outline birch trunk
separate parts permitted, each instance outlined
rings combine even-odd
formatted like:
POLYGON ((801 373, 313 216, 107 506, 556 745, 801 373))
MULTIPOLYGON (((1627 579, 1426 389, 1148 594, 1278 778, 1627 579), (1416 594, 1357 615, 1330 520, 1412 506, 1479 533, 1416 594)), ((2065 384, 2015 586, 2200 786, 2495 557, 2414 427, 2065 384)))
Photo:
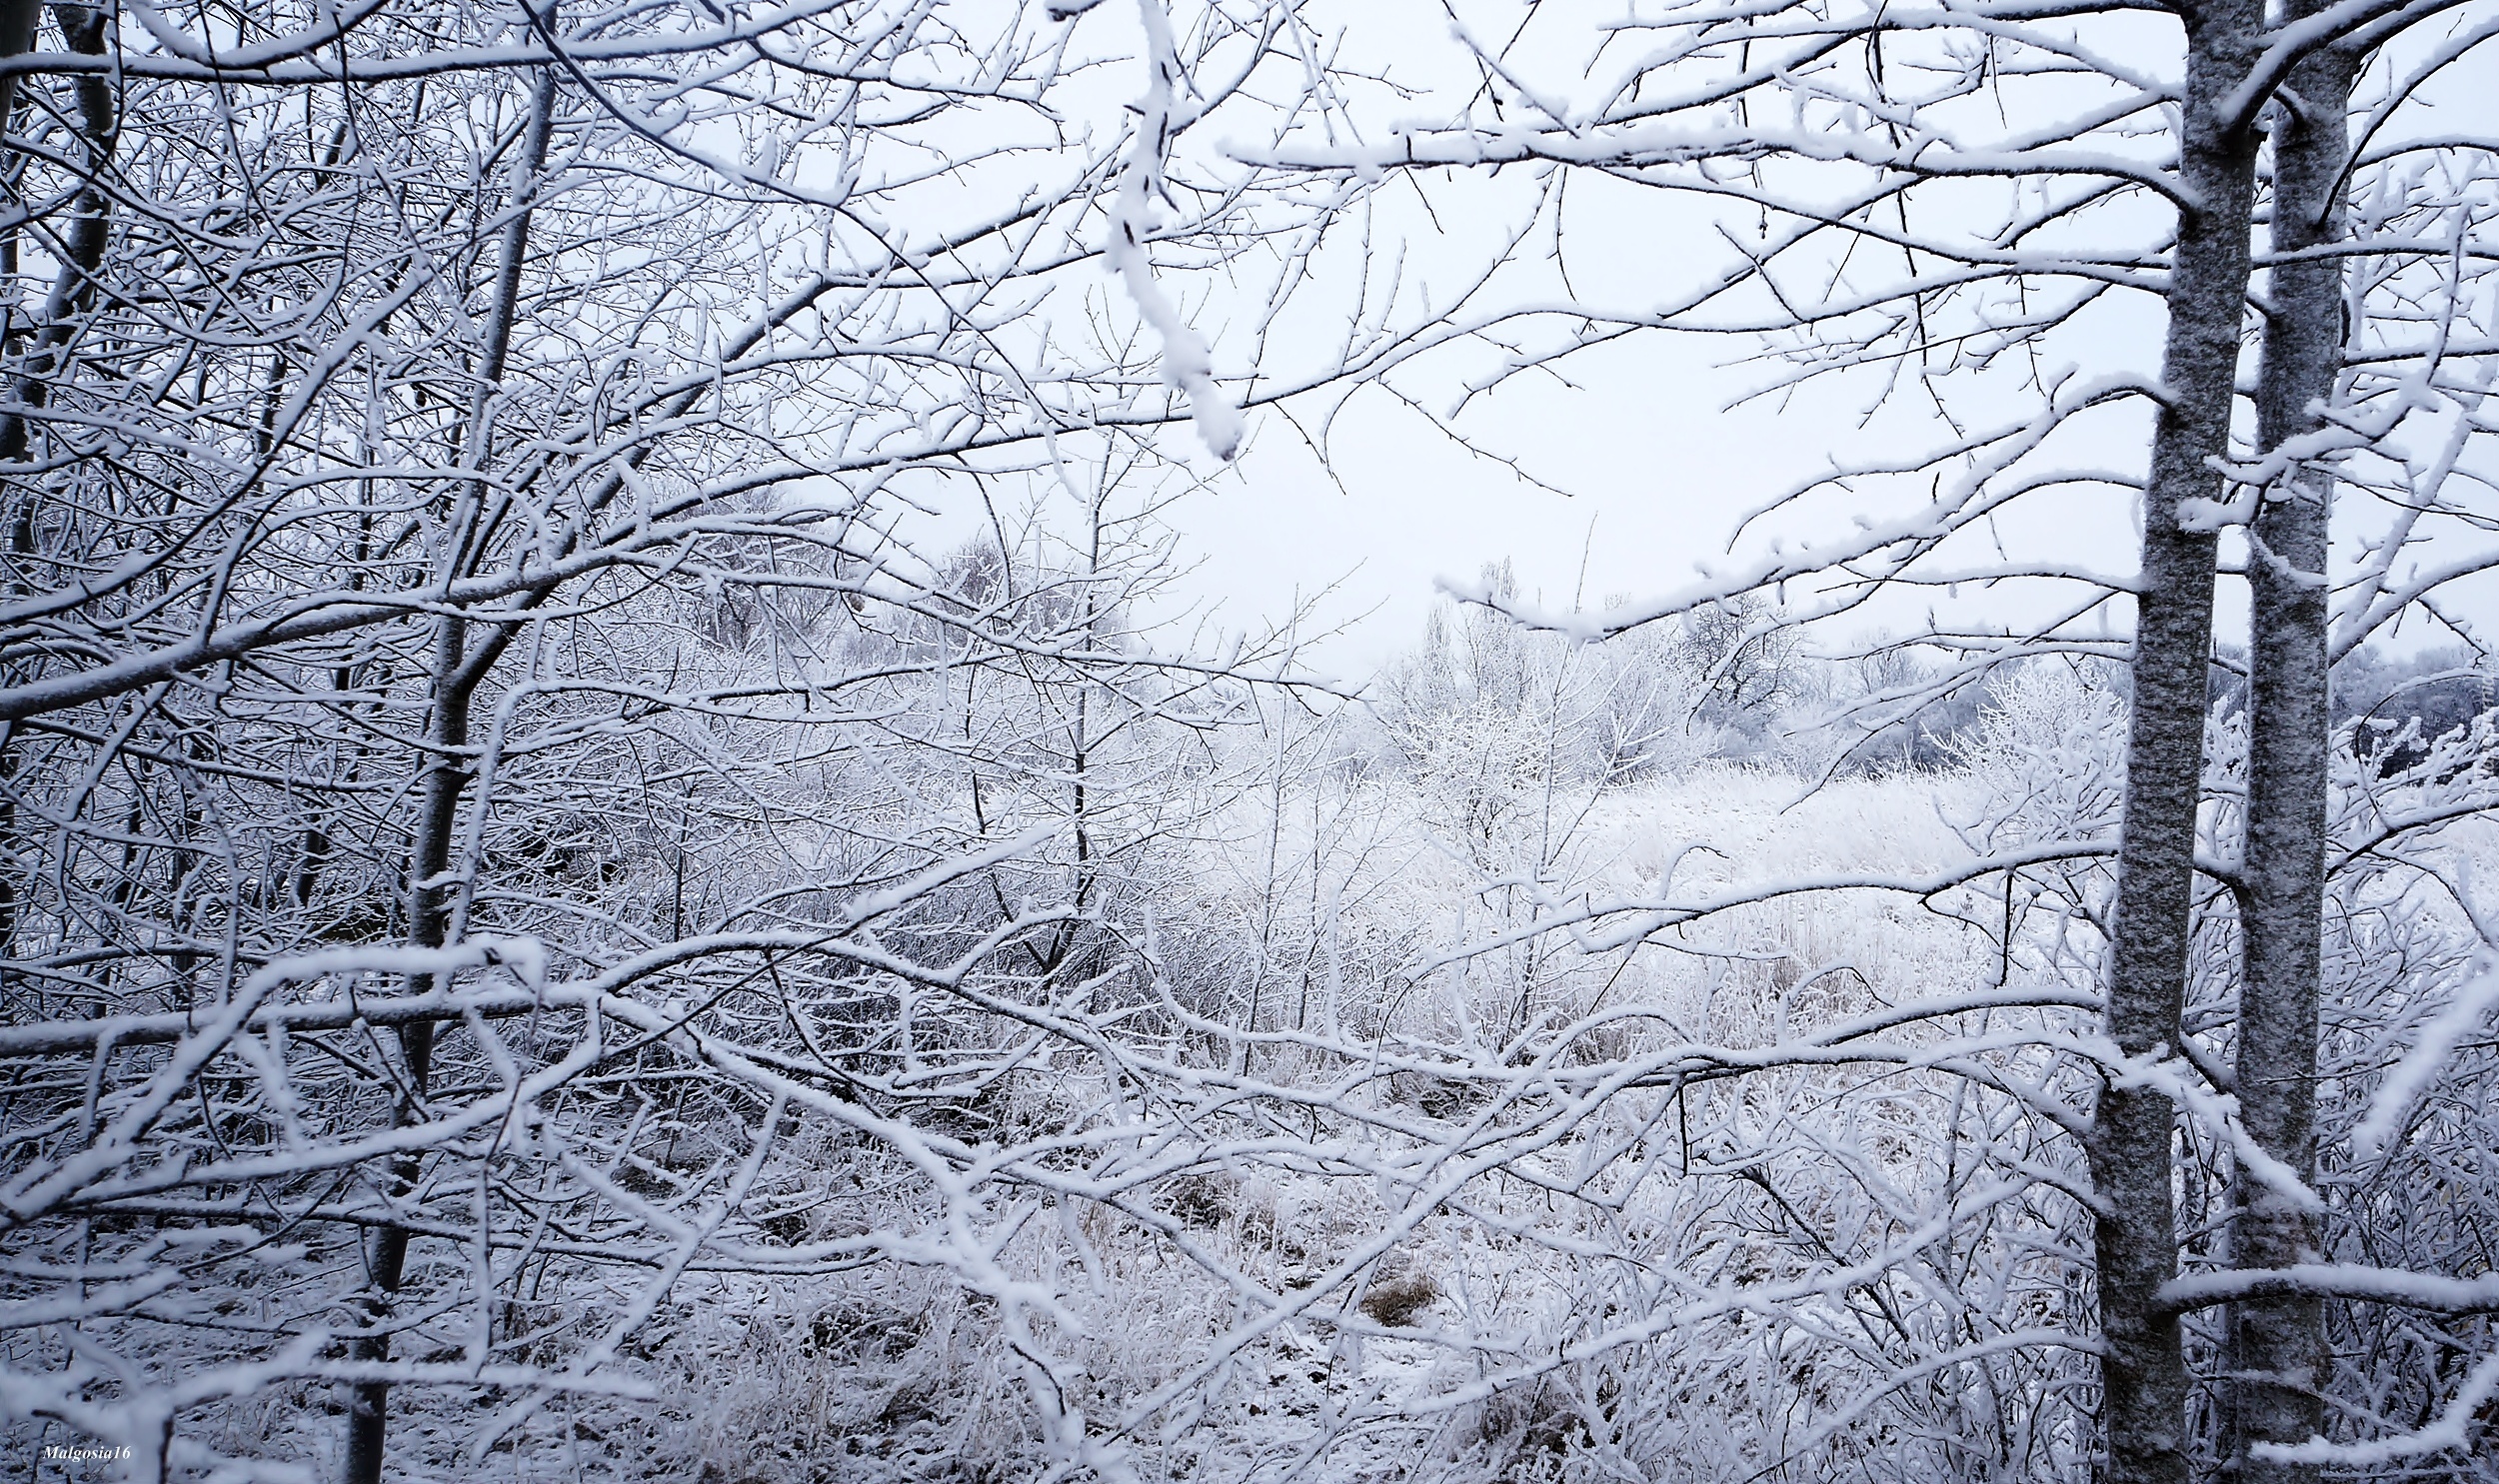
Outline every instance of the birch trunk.
MULTIPOLYGON (((2251 680, 2249 794, 2242 904, 2245 956, 2237 1029, 2236 1089, 2250 1138, 2304 1177, 2313 1174, 2324 850, 2328 803, 2327 561, 2332 480, 2322 468, 2293 466, 2274 483, 2250 530, 2251 680)), ((2228 1371, 2222 1395, 2228 1477, 2277 1484, 2316 1479, 2316 1466, 2262 1461, 2248 1455, 2251 1442, 2303 1442, 2324 1428, 2322 1302, 2314 1296, 2287 1295, 2240 1302, 2228 1312, 2228 1371)), ((2271 248, 2288 255, 2338 238, 2354 59, 2339 47, 2313 53, 2293 70, 2274 110, 2271 248)), ((2315 258, 2271 267, 2257 396, 2259 445, 2267 453, 2319 426, 2310 409, 2332 396, 2342 343, 2342 271, 2339 258, 2315 258)), ((2231 1253, 2236 1266, 2271 1268, 2317 1259, 2308 1213, 2241 1172, 2233 1188, 2231 1253)), ((2321 10, 2323 0, 2291 0, 2288 20, 2321 10)))
MULTIPOLYGON (((2107 1033, 2128 1058, 2152 1058, 2177 1044, 2187 960, 2215 573, 2215 536, 2181 529, 2181 505, 2221 495, 2212 460, 2226 452, 2250 260, 2255 132, 2224 119, 2219 106, 2248 75, 2265 15, 2258 0, 2217 0, 2180 8, 2188 43, 2178 176, 2182 196, 2171 273, 2162 379, 2167 394, 2155 431, 2144 503, 2131 714, 2106 1016, 2107 1033)), ((2101 1089, 2086 1147, 2097 1199, 2095 1242, 2103 1360, 2104 1478, 2111 1484, 2183 1484, 2189 1474, 2184 1422, 2187 1387, 2176 1315, 2164 1312, 2157 1292, 2174 1273, 2173 1107, 2158 1088, 2110 1083, 2101 1089)))

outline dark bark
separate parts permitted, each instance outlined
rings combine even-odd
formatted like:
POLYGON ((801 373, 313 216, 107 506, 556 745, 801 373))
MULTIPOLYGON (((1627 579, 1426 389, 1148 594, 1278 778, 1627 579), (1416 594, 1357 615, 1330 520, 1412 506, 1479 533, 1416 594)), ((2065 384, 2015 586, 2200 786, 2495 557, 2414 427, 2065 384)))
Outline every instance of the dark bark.
MULTIPOLYGON (((111 197, 97 184, 110 162, 118 127, 117 101, 106 78, 89 76, 74 84, 90 184, 77 195, 62 262, 38 329, 17 374, 8 382, 9 404, 0 408, 0 470, 26 464, 31 446, 28 415, 47 406, 53 378, 67 361, 67 347, 93 299, 93 286, 109 237, 111 197)), ((12 955, 20 904, 15 865, 19 843, 16 816, 17 737, 13 729, 0 727, 0 961, 12 955)), ((26 478, 0 475, 6 482, 8 591, 19 598, 32 591, 39 525, 39 484, 26 478)), ((69 51, 100 56, 106 49, 106 19, 100 11, 81 5, 54 5, 54 15, 69 51)), ((32 50, 38 6, 18 0, 0 0, 0 57, 32 50)), ((5 127, 16 105, 14 78, 0 92, 0 127, 5 127)), ((16 233, 9 231, 6 269, 14 277, 16 233)), ((0 673, 0 690, 21 683, 24 675, 0 673)), ((14 354, 18 348, 13 333, 0 341, 0 354, 14 354)), ((10 162, 11 198, 19 171, 10 162)))
MULTIPOLYGON (((2188 954, 2208 664, 2211 649, 2216 537, 2181 529, 2181 505, 2222 494, 2211 461, 2226 451, 2250 261, 2255 133, 2220 117, 2217 106, 2249 75, 2264 17, 2259 0, 2219 0, 2182 9, 2188 58, 2178 179, 2184 195, 2172 265, 2162 377, 2167 396, 2154 435, 2145 500, 2117 901, 2112 931, 2106 1030, 2127 1057, 2150 1057, 2177 1045, 2188 954)), ((2095 1239, 2103 1362, 2104 1477, 2111 1484, 2183 1484, 2188 1475, 2185 1410, 2187 1386, 2176 1316, 2163 1311, 2158 1289, 2174 1274, 2173 1107, 2154 1087, 2109 1085, 2101 1088, 2086 1149, 2098 1202, 2095 1239)))
MULTIPOLYGON (((475 696, 501 646, 491 643, 485 656, 469 653, 467 621, 455 614, 437 620, 428 767, 410 859, 407 887, 411 946, 440 947, 447 942, 458 892, 450 867, 462 800, 468 785, 471 725, 475 696)), ((529 243, 530 209, 553 131, 554 77, 550 71, 539 78, 513 196, 520 209, 504 230, 463 457, 471 470, 482 467, 491 450, 491 421, 518 308, 521 271, 529 243)), ((368 1330, 350 1347, 356 1360, 377 1363, 388 1360, 392 1342, 385 1326, 404 1275, 410 1233, 401 1225, 378 1226, 369 1240, 366 1305, 368 1330)), ((352 1387, 343 1484, 379 1484, 386 1440, 389 1383, 374 1381, 352 1387)), ((420 1119, 435 1045, 436 1025, 429 1019, 405 1023, 398 1032, 407 1091, 393 1110, 395 1124, 420 1119)), ((445 534, 445 588, 470 554, 466 547, 483 496, 471 481, 445 534)), ((394 1160, 389 1180, 395 1197, 416 1188, 422 1157, 413 1153, 394 1160)), ((412 995, 450 989, 449 976, 416 975, 407 986, 412 995)))
MULTIPOLYGON (((409 872, 410 943, 421 948, 444 944, 452 889, 445 877, 468 773, 465 765, 474 683, 461 684, 465 627, 456 619, 444 619, 438 631, 436 675, 447 679, 435 699, 431 745, 435 757, 427 775, 409 872)), ((370 1330, 355 1339, 350 1351, 358 1362, 387 1362, 392 1344, 385 1326, 404 1275, 409 1236, 406 1227, 390 1224, 377 1227, 368 1242, 365 1311, 370 1330)), ((376 1484, 380 1477, 386 1435, 388 1382, 370 1381, 352 1387, 344 1477, 346 1484, 376 1484)), ((437 1027, 432 1021, 415 1021, 398 1029, 406 1091, 394 1108, 395 1125, 422 1119, 437 1027)), ((395 1199, 415 1189, 421 1173, 421 1157, 411 1153, 393 1160, 389 1180, 395 1199)), ((451 987, 428 974, 412 977, 410 992, 418 994, 451 987)))
MULTIPOLYGON (((2251 631, 2249 792, 2242 905, 2245 952, 2237 1028, 2236 1088, 2250 1138, 2305 1178, 2314 1171, 2317 1043, 2328 777, 2327 561, 2332 479, 2321 467, 2295 465, 2275 479, 2250 531, 2251 631)), ((2247 1452, 2254 1441, 2303 1442, 2324 1428, 2322 1300, 2306 1294, 2249 1299, 2230 1307, 2223 1407, 2226 1476, 2254 1484, 2287 1484, 2318 1478, 2316 1466, 2261 1461, 2247 1452)), ((2338 47, 2313 53, 2293 70, 2273 114, 2274 176, 2270 244, 2276 254, 2294 253, 2339 238, 2353 64, 2338 47)), ((2257 396, 2259 447, 2269 454, 2320 425, 2310 409, 2331 397, 2341 349, 2342 265, 2327 257, 2271 267, 2257 396)), ((2279 1268, 2316 1259, 2310 1214, 2241 1171, 2233 1186, 2231 1255, 2238 1267, 2279 1268)), ((2291 0, 2290 19, 2322 9, 2322 0, 2291 0)))
MULTIPOLYGON (((80 137, 86 156, 88 185, 78 194, 66 240, 66 254, 21 371, 10 386, 10 406, 0 412, 0 465, 25 463, 32 443, 26 415, 48 405, 52 379, 66 362, 66 348, 93 296, 95 277, 101 265, 111 226, 111 199, 99 182, 109 167, 118 126, 118 112, 110 79, 99 76, 78 78, 73 89, 80 113, 80 137)), ((107 45, 107 24, 103 13, 85 6, 55 4, 54 18, 71 53, 102 56, 107 45)), ((17 491, 11 531, 12 555, 22 562, 31 550, 34 509, 29 489, 17 491)))

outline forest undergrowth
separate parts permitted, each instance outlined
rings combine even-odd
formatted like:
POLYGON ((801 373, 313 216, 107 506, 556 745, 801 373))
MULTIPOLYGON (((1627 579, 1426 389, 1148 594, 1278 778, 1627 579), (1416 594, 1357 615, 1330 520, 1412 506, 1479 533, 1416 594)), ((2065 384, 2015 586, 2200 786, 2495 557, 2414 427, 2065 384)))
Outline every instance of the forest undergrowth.
MULTIPOLYGON (((2019 988, 2087 981, 2106 865, 2088 858, 1935 889, 1780 890, 1782 883, 1952 876, 1954 864, 2046 841, 2105 841, 2115 817, 2108 770, 2123 707, 2093 671, 2055 663, 2013 673, 1940 744, 1941 761, 1830 772, 1803 755, 1729 759, 1689 710, 1672 720, 1688 754, 1664 763, 1551 765, 1590 739, 1531 711, 1479 729, 1490 755, 1400 754, 1394 710, 1302 720, 1256 770, 1211 775, 1188 832, 1125 851, 1113 895, 1138 949, 1102 975, 1154 974, 1174 1004, 1245 1034, 1172 1040, 1170 1053, 1214 1079, 1305 1099, 1293 1141, 1190 1133, 1216 1146, 1107 1203, 1005 1188, 985 1201, 985 1250, 1046 1315, 1019 1333, 951 1261, 826 1259, 845 1240, 943 1227, 950 1214, 891 1150, 793 1119, 730 1221, 747 1271, 686 1271, 602 1370, 616 1389, 552 1398, 480 1455, 475 1422, 496 1396, 452 1385, 422 1393, 403 1422, 406 1478, 688 1478, 732 1484, 1016 1479, 1048 1471, 1054 1443, 1016 1374, 1045 1350, 1069 1414, 1103 1420, 1176 1396, 1122 1438, 1121 1466, 1147 1479, 1344 1481, 1810 1477, 2084 1479, 2091 1393, 2079 1335, 2088 1298, 2072 1144, 1956 1076, 1841 1059, 1736 1079, 1655 1075, 1698 1044, 1738 1059, 1923 1002, 1973 1005, 1924 1027, 1940 1063, 1994 1045, 2052 1079, 2038 1042, 2086 1026, 2085 1011, 1986 1003, 2019 988), (1610 948, 1584 922, 1520 933, 1579 904, 1740 899, 1771 894, 1610 948), (1532 1148, 1453 1186, 1421 1169, 1510 1124, 1543 1128, 1532 1148), (1551 1119, 1575 1066, 1624 1083, 1578 1119, 1551 1119)), ((2337 1126, 2347 1131, 2390 1062, 2476 962, 2467 912, 2481 840, 2437 841, 2344 886, 2335 942, 2337 1126)), ((2351 1242, 2426 1241, 2460 1278, 2489 1270, 2479 1197, 2499 1175, 2476 1137, 2491 1059, 2484 1046, 2428 1088, 2403 1155, 2338 1161, 2326 1186, 2351 1242)), ((1119 1080, 1064 1071, 1006 1080, 942 1118, 978 1148, 1075 1125, 1119 1080)), ((339 1402, 307 1385, 226 1409, 221 1448, 328 1469, 339 1402)), ((2385 1393, 2376 1421, 2401 1423, 2436 1386, 2394 1379, 2474 1341, 2341 1313, 2342 1361, 2385 1393)), ((530 1361, 563 1368, 635 1294, 572 1275, 513 1322, 530 1361)), ((2454 788, 2482 732, 2450 734, 2434 765, 2389 778, 2349 762, 2350 822, 2454 788)), ((650 1163, 650 1186, 751 1153, 750 1128, 682 1121, 650 1163)), ((1272 1134, 1279 1113, 1243 1101, 1212 1116, 1272 1134)), ((465 1258, 446 1241, 415 1262, 450 1280, 465 1258)), ((461 1315, 444 1308, 437 1359, 457 1359, 461 1315)))

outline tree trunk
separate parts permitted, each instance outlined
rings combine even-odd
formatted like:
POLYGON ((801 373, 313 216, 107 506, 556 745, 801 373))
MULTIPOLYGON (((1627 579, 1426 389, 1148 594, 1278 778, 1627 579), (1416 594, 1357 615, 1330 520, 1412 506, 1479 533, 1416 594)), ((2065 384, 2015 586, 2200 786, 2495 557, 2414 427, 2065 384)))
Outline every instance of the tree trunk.
MULTIPOLYGON (((32 447, 28 414, 47 406, 53 376, 67 363, 66 349, 89 305, 109 236, 112 198, 99 184, 110 163, 118 127, 116 99, 105 79, 93 76, 73 83, 90 184, 78 194, 67 240, 67 259, 59 268, 35 339, 17 375, 9 380, 9 406, 0 410, 0 469, 25 465, 32 447)), ((16 813, 18 738, 14 727, 0 727, 0 961, 12 956, 21 904, 15 871, 20 842, 16 813)), ((6 489, 8 594, 21 598, 32 591, 39 530, 40 482, 17 475, 6 489)), ((56 4, 53 14, 69 51, 101 56, 106 48, 106 24, 102 13, 84 5, 56 4)), ((33 48, 38 5, 0 0, 0 56, 22 55, 33 48)), ((13 76, 0 89, 0 127, 4 129, 17 101, 13 76)), ((8 232, 8 273, 14 278, 16 231, 8 232)), ((0 689, 27 678, 12 671, 0 674, 0 689)), ((10 199, 21 172, 12 160, 10 199)), ((0 344, 0 355, 16 351, 14 341, 0 344)))
MULTIPOLYGON (((2327 586, 2331 475, 2315 465, 2288 469, 2274 483, 2250 529, 2251 655, 2249 793, 2242 903, 2245 956, 2237 1028, 2236 1089, 2250 1139, 2304 1177, 2313 1173, 2319 990, 2328 776, 2327 586)), ((2275 1484, 2316 1479, 2316 1466, 2263 1462, 2247 1456, 2253 1441, 2301 1442, 2322 1431, 2322 1302, 2312 1296, 2248 1300, 2230 1307, 2223 1407, 2227 1476, 2275 1484)), ((2339 238, 2353 58, 2339 48, 2315 52, 2293 70, 2275 109, 2271 248, 2289 254, 2339 238)), ((2272 267, 2257 396, 2259 447, 2269 453, 2320 425, 2309 409, 2331 397, 2339 365, 2343 272, 2338 259, 2320 258, 2272 267)), ((2276 1267, 2316 1259, 2309 1214, 2241 1171, 2232 1192, 2231 1260, 2240 1267, 2276 1267)), ((2290 20, 2322 9, 2323 0, 2291 0, 2290 20)))
MULTIPOLYGON (((2129 1058, 2151 1057, 2178 1042, 2187 958, 2212 617, 2216 537, 2181 529, 2181 504, 2221 494, 2211 461, 2226 451, 2249 269, 2255 132, 2221 120, 2217 106, 2248 74, 2264 16, 2259 0, 2217 0, 2181 10, 2188 41, 2178 181, 2188 201, 2179 210, 2162 372, 2167 399, 2156 424, 2145 500, 2119 870, 2106 1014, 2107 1034, 2129 1058)), ((2169 1097, 2153 1087, 2102 1087, 2086 1148, 2096 1194, 2095 1240, 2103 1361, 2104 1474, 2108 1484, 2183 1484, 2188 1475, 2185 1424, 2186 1379, 2176 1316, 2162 1312, 2157 1290, 2174 1274, 2173 1111, 2169 1097)))
MULTIPOLYGON (((25 463, 32 443, 25 414, 48 405, 52 377, 62 369, 65 349, 78 328, 79 317, 93 300, 95 279, 110 235, 112 197, 102 188, 101 178, 110 166, 119 120, 115 96, 108 78, 82 75, 71 84, 80 112, 80 134, 90 182, 78 195, 67 240, 67 260, 61 264, 27 359, 10 389, 12 406, 0 412, 0 465, 25 463)), ((106 52, 107 32, 104 14, 85 5, 55 4, 52 11, 69 51, 97 57, 106 52)), ((17 509, 12 519, 11 552, 21 558, 30 551, 35 517, 30 489, 18 492, 17 509)), ((0 14, 0 24, 15 26, 20 17, 0 14)))
MULTIPOLYGON (((468 758, 474 698, 503 645, 491 642, 474 655, 468 651, 466 619, 451 614, 437 620, 428 768, 410 861, 407 887, 411 945, 424 948, 445 946, 457 892, 449 876, 462 799, 470 776, 468 758)), ((531 211, 552 132, 555 78, 552 69, 539 77, 513 193, 519 206, 503 237, 463 456, 468 470, 482 469, 491 452, 491 419, 516 314, 531 211)), ((391 1336, 383 1329, 403 1276, 410 1233, 396 1224, 377 1227, 368 1250, 367 1322, 374 1328, 354 1341, 351 1354, 360 1362, 388 1361, 391 1336)), ((389 1383, 374 1380, 353 1386, 343 1484, 378 1484, 384 1455, 389 1383)), ((398 1035, 409 1093, 394 1109, 395 1123, 421 1117, 437 1028, 431 1020, 403 1025, 398 1035)), ((444 587, 470 557, 467 535, 481 500, 479 481, 465 481, 444 534, 444 587)), ((395 1195, 415 1189, 422 1164, 413 1152, 393 1160, 390 1182, 395 1195)), ((407 986, 413 995, 450 985, 419 974, 407 986)))

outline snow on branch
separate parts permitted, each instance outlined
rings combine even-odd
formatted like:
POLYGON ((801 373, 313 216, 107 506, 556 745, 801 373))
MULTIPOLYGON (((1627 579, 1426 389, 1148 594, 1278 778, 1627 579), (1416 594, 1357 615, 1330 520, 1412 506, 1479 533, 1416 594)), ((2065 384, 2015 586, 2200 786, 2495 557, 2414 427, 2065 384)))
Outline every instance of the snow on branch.
POLYGON ((1218 459, 1230 462, 1238 453, 1246 430, 1240 408, 1214 379, 1211 347, 1203 335, 1192 327, 1155 277, 1150 250, 1155 231, 1155 202, 1165 194, 1164 165, 1173 142, 1193 120, 1179 101, 1190 81, 1180 57, 1166 0, 1139 0, 1139 16, 1144 35, 1147 90, 1134 107, 1138 115, 1131 151, 1122 166, 1109 209, 1104 251, 1107 263, 1162 343, 1162 375, 1171 388, 1188 398, 1200 440, 1218 459))

